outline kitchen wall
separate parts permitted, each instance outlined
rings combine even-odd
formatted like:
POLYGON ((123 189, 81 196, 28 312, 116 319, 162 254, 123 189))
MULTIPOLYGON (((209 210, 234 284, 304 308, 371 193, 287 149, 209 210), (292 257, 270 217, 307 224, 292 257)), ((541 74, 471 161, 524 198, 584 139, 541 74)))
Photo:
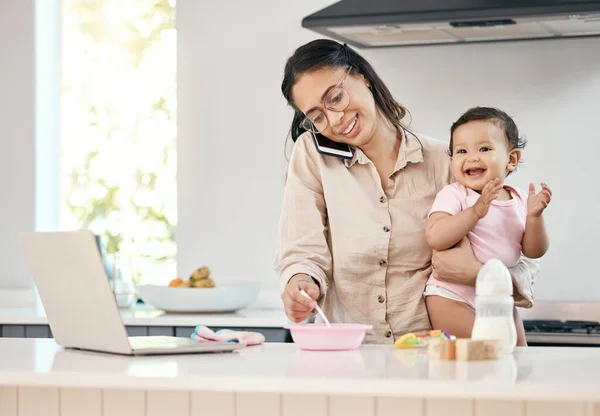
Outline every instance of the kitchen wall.
MULTIPOLYGON (((279 89, 285 60, 297 46, 317 36, 301 27, 302 17, 333 2, 324 0, 293 2, 260 0, 249 2, 199 2, 192 0, 178 0, 179 57, 179 225, 178 236, 180 267, 184 272, 201 263, 208 263, 222 279, 261 280, 274 287, 276 278, 271 268, 285 173, 284 142, 292 113, 286 106, 279 89)), ((370 50, 361 51, 371 62, 399 100, 409 108, 413 116, 413 127, 425 134, 447 141, 449 125, 466 109, 475 105, 499 106, 513 115, 530 142, 524 152, 524 164, 509 182, 526 188, 528 181, 545 181, 553 188, 554 198, 546 216, 552 241, 536 289, 537 299, 600 300, 600 280, 595 276, 596 240, 600 232, 600 220, 594 211, 600 202, 596 184, 600 134, 596 127, 600 106, 600 38, 569 40, 370 50)))
POLYGON ((35 138, 34 123, 35 119, 34 100, 34 14, 33 1, 3 2, 0 6, 0 130, 0 193, 0 286, 5 287, 31 287, 31 281, 27 277, 24 259, 16 239, 17 231, 33 230, 35 219, 34 207, 35 191, 35 138))
POLYGON ((56 230, 59 224, 59 179, 58 162, 59 140, 58 136, 59 46, 60 0, 27 0, 16 2, 1 2, 0 7, 0 90, 1 94, 0 101, 0 188, 2 195, 0 206, 0 289, 28 289, 33 287, 16 234, 21 231, 56 230))

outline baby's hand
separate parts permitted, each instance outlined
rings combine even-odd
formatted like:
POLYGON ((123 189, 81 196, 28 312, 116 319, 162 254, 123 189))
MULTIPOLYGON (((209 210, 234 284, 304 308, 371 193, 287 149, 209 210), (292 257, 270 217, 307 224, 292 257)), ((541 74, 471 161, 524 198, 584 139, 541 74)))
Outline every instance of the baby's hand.
POLYGON ((502 186, 499 182, 499 178, 497 178, 487 183, 483 189, 479 198, 474 206, 475 211, 480 219, 486 216, 489 210, 492 201, 498 198, 498 193, 502 186))
POLYGON ((529 188, 529 192, 528 199, 527 203, 528 209, 527 215, 533 217, 539 217, 548 205, 551 200, 552 193, 550 189, 546 184, 542 182, 541 185, 542 188, 540 192, 536 194, 535 191, 535 187, 533 183, 530 183, 529 188))

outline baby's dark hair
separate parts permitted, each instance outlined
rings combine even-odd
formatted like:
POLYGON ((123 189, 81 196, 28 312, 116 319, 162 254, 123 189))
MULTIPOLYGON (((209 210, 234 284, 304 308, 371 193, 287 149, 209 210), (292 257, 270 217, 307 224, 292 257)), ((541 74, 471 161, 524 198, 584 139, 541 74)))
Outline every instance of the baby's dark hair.
POLYGON ((519 136, 519 132, 515 122, 508 114, 496 108, 486 107, 473 107, 466 112, 456 121, 452 125, 450 131, 449 155, 452 156, 453 142, 453 135, 455 130, 459 127, 472 121, 487 120, 493 121, 499 128, 503 130, 511 151, 512 149, 522 149, 527 145, 527 140, 523 137, 519 136))

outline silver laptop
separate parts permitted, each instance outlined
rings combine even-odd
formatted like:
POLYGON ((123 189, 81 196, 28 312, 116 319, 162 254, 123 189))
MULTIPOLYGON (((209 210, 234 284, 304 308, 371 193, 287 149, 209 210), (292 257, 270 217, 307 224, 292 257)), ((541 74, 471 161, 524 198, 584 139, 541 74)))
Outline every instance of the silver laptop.
POLYGON ((19 234, 20 243, 24 250, 27 263, 38 290, 55 342, 63 347, 130 355, 178 354, 185 353, 228 352, 245 347, 244 343, 196 341, 189 338, 164 336, 128 337, 113 293, 111 289, 95 235, 87 230, 64 232, 27 232, 19 234))

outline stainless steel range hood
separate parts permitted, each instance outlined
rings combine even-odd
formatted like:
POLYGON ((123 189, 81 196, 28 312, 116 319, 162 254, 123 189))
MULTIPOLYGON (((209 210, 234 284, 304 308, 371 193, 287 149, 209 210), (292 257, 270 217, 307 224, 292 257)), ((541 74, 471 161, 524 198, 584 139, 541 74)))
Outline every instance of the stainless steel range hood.
POLYGON ((453 44, 471 42, 511 41, 518 40, 600 36, 600 0, 387 0, 343 0, 302 19, 302 26, 324 35, 355 46, 368 48, 442 44, 453 44))

